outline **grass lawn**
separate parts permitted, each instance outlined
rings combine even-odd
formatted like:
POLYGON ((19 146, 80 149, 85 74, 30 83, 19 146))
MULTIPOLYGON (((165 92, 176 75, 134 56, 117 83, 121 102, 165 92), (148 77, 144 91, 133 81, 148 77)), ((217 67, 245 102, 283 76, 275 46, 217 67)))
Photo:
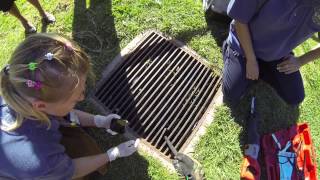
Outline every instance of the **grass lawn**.
MULTIPOLYGON (((25 0, 18 0, 17 4, 23 14, 37 26, 39 31, 55 32, 63 34, 73 38, 86 50, 93 59, 94 71, 98 80, 103 69, 135 36, 148 29, 156 29, 166 34, 181 40, 203 57, 216 64, 221 68, 222 64, 221 55, 221 41, 225 37, 227 26, 209 21, 205 16, 202 10, 201 0, 97 0, 93 1, 85 0, 40 0, 46 9, 57 17, 57 23, 48 27, 42 27, 36 10, 25 0)), ((203 165, 208 180, 233 179, 239 179, 240 165, 242 161, 242 146, 244 141, 245 133, 242 126, 248 112, 249 96, 235 111, 232 117, 229 107, 223 106, 219 107, 213 123, 209 126, 208 131, 202 138, 196 149, 195 156, 203 165)), ((269 133, 287 127, 296 122, 308 122, 310 126, 315 149, 320 156, 320 130, 320 110, 318 106, 320 102, 320 62, 316 61, 303 67, 302 71, 306 93, 306 98, 299 109, 295 109, 288 106, 281 100, 271 88, 261 83, 253 89, 257 92, 257 105, 263 121, 260 128, 260 133, 269 133)), ((105 177, 96 176, 95 179, 135 179, 139 180, 148 179, 178 179, 177 175, 169 172, 156 160, 149 155, 139 154, 123 160, 116 161, 110 165, 110 169, 105 177)), ((24 37, 24 30, 18 21, 11 16, 0 14, 0 63, 1 67, 7 62, 13 50, 24 37)), ((116 137, 109 141, 103 132, 98 131, 94 133, 105 149, 121 141, 121 137, 116 137)), ((295 50, 296 54, 301 54, 316 45, 316 41, 310 40, 295 50)), ((318 157, 318 172, 320 172, 320 161, 318 157)), ((86 107, 85 102, 82 107, 86 107)))

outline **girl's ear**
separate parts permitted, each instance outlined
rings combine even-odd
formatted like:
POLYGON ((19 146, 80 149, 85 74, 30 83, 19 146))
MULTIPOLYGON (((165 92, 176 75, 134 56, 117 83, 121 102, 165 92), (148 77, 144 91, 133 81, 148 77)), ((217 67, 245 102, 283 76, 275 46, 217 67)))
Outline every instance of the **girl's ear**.
POLYGON ((46 107, 46 103, 40 100, 34 100, 32 103, 32 105, 35 110, 44 112, 45 111, 47 106, 46 107))

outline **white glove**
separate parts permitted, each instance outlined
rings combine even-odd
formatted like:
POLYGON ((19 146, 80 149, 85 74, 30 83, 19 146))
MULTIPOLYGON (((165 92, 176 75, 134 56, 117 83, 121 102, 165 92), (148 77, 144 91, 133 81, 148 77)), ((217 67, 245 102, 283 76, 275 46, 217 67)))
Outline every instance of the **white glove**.
POLYGON ((111 134, 111 135, 115 135, 118 134, 118 133, 111 130, 110 128, 111 120, 114 119, 120 119, 122 118, 118 115, 116 114, 110 114, 106 116, 96 115, 94 117, 94 122, 96 126, 97 127, 101 128, 105 128, 107 132, 111 134))
POLYGON ((80 125, 80 122, 78 117, 74 110, 73 110, 69 113, 70 115, 70 121, 72 122, 71 125, 77 126, 75 125, 80 125))
POLYGON ((109 161, 110 162, 118 158, 122 157, 126 157, 131 155, 138 150, 137 149, 137 148, 139 144, 140 140, 138 139, 134 140, 132 140, 122 143, 115 147, 111 148, 107 151, 107 154, 109 161))

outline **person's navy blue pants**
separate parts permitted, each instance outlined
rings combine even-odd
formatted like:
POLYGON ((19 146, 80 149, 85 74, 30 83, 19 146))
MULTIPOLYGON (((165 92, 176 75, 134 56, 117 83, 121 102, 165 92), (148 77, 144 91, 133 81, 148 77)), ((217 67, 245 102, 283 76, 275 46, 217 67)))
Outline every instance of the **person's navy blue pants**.
MULTIPOLYGON (((280 73, 276 68, 279 63, 283 62, 283 59, 276 60, 271 62, 266 62, 258 58, 259 70, 259 79, 263 80, 272 86, 283 100, 292 105, 297 105, 302 102, 305 96, 303 83, 301 75, 299 71, 290 74, 280 73)), ((246 67, 245 58, 237 52, 231 49, 225 41, 222 48, 223 54, 224 67, 223 70, 223 83, 222 88, 225 101, 234 105, 238 104, 238 103, 247 90, 249 85, 252 81, 246 78, 246 67)))

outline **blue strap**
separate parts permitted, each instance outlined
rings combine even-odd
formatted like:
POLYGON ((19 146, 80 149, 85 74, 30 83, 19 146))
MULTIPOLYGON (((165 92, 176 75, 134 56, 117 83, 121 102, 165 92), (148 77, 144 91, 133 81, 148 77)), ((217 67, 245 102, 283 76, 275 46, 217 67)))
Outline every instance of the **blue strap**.
POLYGON ((287 142, 285 147, 282 149, 281 150, 281 145, 276 136, 272 132, 272 137, 276 144, 279 150, 278 153, 278 162, 280 170, 280 180, 291 180, 291 178, 293 170, 294 163, 296 155, 296 154, 291 152, 287 152, 291 145, 291 142, 289 141, 287 142))

